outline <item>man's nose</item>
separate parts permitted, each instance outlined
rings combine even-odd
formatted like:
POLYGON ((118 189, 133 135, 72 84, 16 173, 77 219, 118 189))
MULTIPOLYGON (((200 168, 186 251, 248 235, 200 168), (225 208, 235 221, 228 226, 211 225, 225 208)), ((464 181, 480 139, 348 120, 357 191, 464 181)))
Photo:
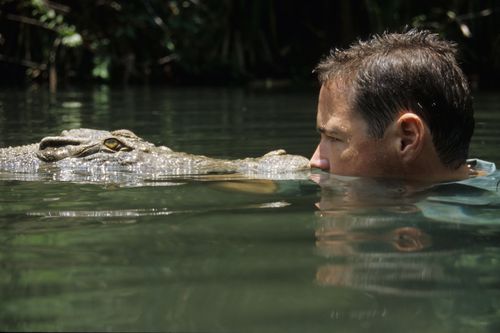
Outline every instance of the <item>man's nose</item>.
POLYGON ((319 144, 309 162, 311 168, 317 168, 328 171, 330 168, 329 160, 323 157, 321 153, 320 144, 319 144))

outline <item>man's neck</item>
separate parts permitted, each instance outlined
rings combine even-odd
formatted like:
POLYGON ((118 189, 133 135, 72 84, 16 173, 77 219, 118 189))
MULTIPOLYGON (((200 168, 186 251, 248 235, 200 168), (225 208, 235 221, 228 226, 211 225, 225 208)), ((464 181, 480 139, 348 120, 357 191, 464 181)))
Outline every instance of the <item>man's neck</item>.
POLYGON ((410 172, 406 178, 409 182, 418 187, 425 187, 439 183, 447 182, 464 180, 470 177, 470 168, 465 164, 456 169, 451 169, 445 166, 441 165, 430 165, 428 164, 419 168, 412 173, 410 172))

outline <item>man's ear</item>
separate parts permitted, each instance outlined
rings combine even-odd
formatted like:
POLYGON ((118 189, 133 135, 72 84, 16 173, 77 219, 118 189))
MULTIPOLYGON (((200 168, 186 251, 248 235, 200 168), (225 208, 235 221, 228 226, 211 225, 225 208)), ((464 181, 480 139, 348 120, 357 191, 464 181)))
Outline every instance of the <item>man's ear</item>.
POLYGON ((403 160, 407 162, 414 160, 419 156, 423 148, 426 131, 424 121, 417 115, 410 112, 405 112, 400 115, 396 122, 399 144, 398 151, 403 160))

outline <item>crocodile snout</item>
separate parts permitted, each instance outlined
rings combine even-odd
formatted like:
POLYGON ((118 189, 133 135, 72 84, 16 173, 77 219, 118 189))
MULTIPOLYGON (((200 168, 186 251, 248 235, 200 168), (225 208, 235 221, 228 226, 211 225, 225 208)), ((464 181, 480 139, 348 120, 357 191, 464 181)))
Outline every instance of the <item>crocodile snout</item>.
POLYGON ((58 137, 46 137, 41 140, 38 151, 36 152, 36 156, 41 160, 47 162, 55 162, 64 159, 64 158, 77 156, 78 157, 84 156, 94 152, 93 145, 87 140, 76 137, 64 137, 60 136, 58 137))
POLYGON ((41 141, 39 145, 39 150, 44 150, 47 148, 59 148, 72 145, 75 146, 83 144, 84 142, 89 140, 82 140, 81 138, 61 137, 46 137, 41 140, 41 141))

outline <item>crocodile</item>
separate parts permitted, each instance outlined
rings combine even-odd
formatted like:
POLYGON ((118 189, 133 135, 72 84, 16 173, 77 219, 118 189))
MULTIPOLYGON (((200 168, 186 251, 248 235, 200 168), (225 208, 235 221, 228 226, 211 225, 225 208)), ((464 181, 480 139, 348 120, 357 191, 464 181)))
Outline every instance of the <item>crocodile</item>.
POLYGON ((0 178, 6 178, 5 173, 18 175, 17 179, 47 179, 77 181, 114 181, 171 179, 173 177, 181 177, 211 175, 240 175, 251 178, 278 179, 288 179, 297 177, 297 172, 310 169, 308 159, 302 156, 288 154, 282 149, 270 152, 260 157, 228 160, 174 151, 166 146, 157 146, 141 138, 129 130, 123 129, 111 131, 81 128, 62 131, 60 135, 45 137, 38 143, 14 147, 0 148, 0 178))

